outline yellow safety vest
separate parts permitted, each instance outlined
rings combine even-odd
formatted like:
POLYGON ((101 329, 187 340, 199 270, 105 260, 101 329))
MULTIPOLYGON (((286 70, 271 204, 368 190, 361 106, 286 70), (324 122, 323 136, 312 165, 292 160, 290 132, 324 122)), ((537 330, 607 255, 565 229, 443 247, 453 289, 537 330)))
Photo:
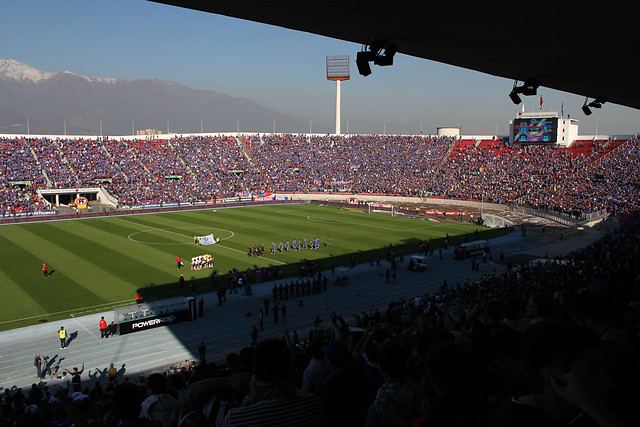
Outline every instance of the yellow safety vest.
POLYGON ((61 330, 63 329, 59 330, 59 338, 61 339, 66 338, 66 330, 61 330))

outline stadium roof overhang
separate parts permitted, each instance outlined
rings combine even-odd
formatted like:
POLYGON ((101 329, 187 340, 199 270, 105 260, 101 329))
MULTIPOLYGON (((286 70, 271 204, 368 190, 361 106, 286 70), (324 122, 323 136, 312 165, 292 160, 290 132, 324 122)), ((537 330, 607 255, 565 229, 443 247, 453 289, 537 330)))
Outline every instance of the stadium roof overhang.
POLYGON ((550 1, 523 2, 441 1, 395 1, 278 0, 270 1, 244 0, 150 0, 160 3, 234 17, 325 36, 365 45, 376 38, 394 43, 399 53, 440 62, 514 80, 537 79, 542 86, 593 98, 605 95, 609 102, 640 109, 640 42, 637 19, 640 2, 613 0, 606 2, 550 1))

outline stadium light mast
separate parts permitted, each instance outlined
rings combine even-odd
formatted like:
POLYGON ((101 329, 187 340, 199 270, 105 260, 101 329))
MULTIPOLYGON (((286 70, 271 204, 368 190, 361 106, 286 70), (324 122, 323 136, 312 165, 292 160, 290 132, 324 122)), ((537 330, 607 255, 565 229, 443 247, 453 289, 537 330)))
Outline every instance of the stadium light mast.
POLYGON ((340 126, 341 112, 340 108, 341 106, 341 81, 350 80, 350 75, 349 56, 347 55, 326 56, 326 64, 327 80, 336 81, 336 127, 335 134, 340 136, 341 132, 340 126))

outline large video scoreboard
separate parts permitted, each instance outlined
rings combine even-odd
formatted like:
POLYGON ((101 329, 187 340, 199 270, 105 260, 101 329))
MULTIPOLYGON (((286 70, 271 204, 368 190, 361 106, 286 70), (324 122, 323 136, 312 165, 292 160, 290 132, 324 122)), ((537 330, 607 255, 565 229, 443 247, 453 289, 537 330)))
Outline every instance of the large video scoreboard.
POLYGON ((513 143, 557 143, 558 127, 558 118, 542 117, 540 118, 518 118, 513 120, 513 143))

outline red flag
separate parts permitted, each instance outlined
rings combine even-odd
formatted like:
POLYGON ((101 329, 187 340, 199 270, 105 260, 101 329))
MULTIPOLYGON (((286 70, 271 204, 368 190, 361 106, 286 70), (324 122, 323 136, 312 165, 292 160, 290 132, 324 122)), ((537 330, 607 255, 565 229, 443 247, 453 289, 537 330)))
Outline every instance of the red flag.
POLYGON ((543 104, 543 98, 544 97, 540 96, 540 110, 542 110, 543 104))

